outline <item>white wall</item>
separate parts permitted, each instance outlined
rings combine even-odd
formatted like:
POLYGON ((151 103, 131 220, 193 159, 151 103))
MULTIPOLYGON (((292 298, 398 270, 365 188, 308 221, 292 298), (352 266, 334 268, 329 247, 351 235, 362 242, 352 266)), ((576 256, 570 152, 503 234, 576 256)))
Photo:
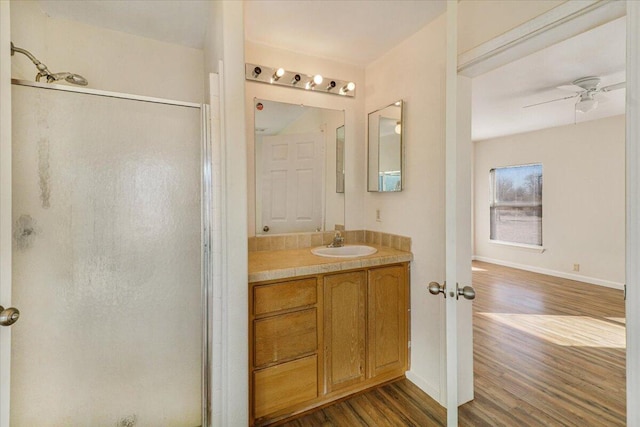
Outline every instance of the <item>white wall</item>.
POLYGON ((364 70, 356 66, 248 42, 245 45, 246 62, 267 66, 283 68, 311 75, 317 74, 356 83, 356 96, 352 98, 277 86, 247 81, 245 94, 246 118, 248 189, 247 199, 248 205, 248 216, 247 229, 250 236, 254 235, 255 229, 254 122, 253 103, 255 98, 344 111, 345 125, 345 224, 347 228, 357 229, 362 227, 362 204, 365 187, 365 165, 363 161, 365 154, 364 136, 365 128, 364 100, 365 96, 364 70))
MULTIPOLYGON (((111 30, 91 26, 74 21, 49 17, 42 12, 35 1, 11 1, 11 38, 15 45, 29 51, 53 72, 67 71, 83 75, 89 82, 89 88, 202 103, 204 99, 204 78, 203 51, 111 30)), ((26 56, 17 53, 11 58, 13 78, 33 81, 36 74, 36 68, 26 56)))
POLYGON ((475 255, 477 259, 491 260, 583 281, 621 288, 625 280, 625 123, 624 115, 484 141, 475 142, 475 225, 475 255), (489 172, 490 168, 531 163, 543 163, 543 253, 489 242, 489 172), (580 264, 580 272, 573 272, 573 264, 580 264))
POLYGON ((366 193, 364 204, 364 227, 368 229, 403 235, 411 237, 414 256, 411 274, 411 370, 408 377, 435 398, 440 399, 440 382, 444 367, 441 358, 442 299, 430 296, 425 286, 431 281, 443 282, 445 273, 445 89, 446 19, 444 14, 366 68, 366 111, 371 112, 401 99, 405 101, 403 134, 406 151, 404 191, 397 193, 366 193), (381 210, 381 222, 376 221, 376 208, 381 210))
POLYGON ((243 1, 220 1, 222 36, 221 55, 223 62, 221 92, 221 137, 219 144, 222 173, 220 188, 222 202, 219 207, 222 223, 220 234, 222 256, 221 311, 213 311, 214 319, 222 328, 221 378, 213 383, 221 382, 221 394, 217 397, 222 400, 220 417, 213 420, 213 426, 246 426, 249 420, 248 401, 248 284, 248 247, 246 227, 247 221, 247 154, 245 130, 245 114, 243 1))

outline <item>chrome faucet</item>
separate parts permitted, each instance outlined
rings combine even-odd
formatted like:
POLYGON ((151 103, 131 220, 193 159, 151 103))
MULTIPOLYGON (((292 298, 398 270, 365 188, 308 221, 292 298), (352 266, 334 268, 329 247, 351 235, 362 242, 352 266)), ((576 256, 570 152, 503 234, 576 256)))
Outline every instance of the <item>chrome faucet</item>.
POLYGON ((340 231, 336 231, 333 239, 332 243, 327 246, 330 247, 343 247, 344 245, 344 238, 341 234, 340 231))

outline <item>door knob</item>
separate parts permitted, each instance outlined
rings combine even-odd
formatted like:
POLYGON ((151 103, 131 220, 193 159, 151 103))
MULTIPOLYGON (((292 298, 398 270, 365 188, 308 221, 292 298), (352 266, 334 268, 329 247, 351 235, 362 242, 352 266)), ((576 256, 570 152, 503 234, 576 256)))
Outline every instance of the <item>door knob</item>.
POLYGON ((436 282, 430 282, 428 286, 428 289, 431 294, 436 295, 441 294, 439 293, 445 294, 446 290, 446 284, 442 285, 436 282))
POLYGON ((270 230, 269 226, 264 226, 263 229, 264 232, 268 232, 270 230))
POLYGON ((476 294, 474 288, 470 286, 465 286, 462 288, 458 288, 457 291, 458 296, 463 296, 466 300, 471 300, 475 299, 476 294))
POLYGON ((0 326, 9 326, 13 324, 18 320, 20 316, 20 312, 16 308, 10 307, 4 310, 4 307, 0 306, 0 326))

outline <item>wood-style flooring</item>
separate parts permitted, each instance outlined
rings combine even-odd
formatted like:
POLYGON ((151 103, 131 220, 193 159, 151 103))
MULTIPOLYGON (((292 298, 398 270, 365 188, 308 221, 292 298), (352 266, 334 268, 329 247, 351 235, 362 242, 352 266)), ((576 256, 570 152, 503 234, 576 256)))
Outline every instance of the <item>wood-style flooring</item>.
MULTIPOLYGON (((460 426, 625 426, 625 377, 624 304, 622 291, 474 261, 473 282, 477 295, 474 305, 474 353, 475 399, 459 408, 460 426)), ((432 399, 407 380, 400 380, 315 411, 281 425, 292 426, 446 426, 446 411, 432 399)))

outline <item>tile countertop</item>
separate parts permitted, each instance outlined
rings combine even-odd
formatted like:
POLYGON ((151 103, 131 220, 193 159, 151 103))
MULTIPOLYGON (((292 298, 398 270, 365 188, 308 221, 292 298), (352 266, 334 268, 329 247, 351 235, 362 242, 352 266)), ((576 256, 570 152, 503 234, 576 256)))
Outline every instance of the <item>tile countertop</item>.
POLYGON ((340 271, 410 261, 414 258, 412 253, 383 246, 367 244, 379 250, 374 254, 362 257, 344 258, 332 258, 313 255, 310 248, 270 251, 258 251, 249 253, 249 283, 290 278, 294 277, 340 271))

